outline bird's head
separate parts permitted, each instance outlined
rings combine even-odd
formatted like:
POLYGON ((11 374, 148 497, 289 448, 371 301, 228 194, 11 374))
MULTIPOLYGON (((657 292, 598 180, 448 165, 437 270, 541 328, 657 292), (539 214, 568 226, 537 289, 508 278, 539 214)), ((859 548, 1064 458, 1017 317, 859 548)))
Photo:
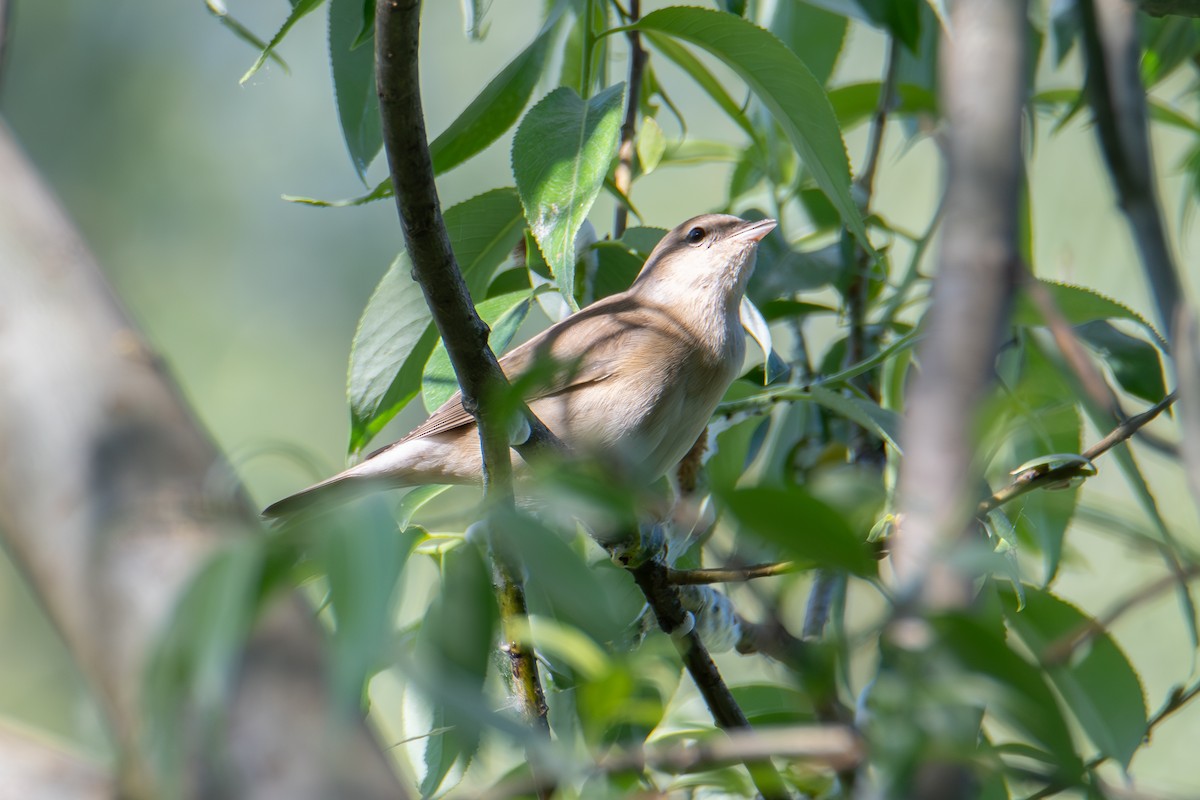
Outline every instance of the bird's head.
POLYGON ((709 298, 720 297, 732 303, 733 309, 740 302, 753 269, 757 244, 778 224, 774 219, 766 219, 749 222, 738 217, 724 214, 706 214, 689 219, 666 234, 652 252, 632 288, 636 291, 653 293, 661 302, 703 296, 709 298))

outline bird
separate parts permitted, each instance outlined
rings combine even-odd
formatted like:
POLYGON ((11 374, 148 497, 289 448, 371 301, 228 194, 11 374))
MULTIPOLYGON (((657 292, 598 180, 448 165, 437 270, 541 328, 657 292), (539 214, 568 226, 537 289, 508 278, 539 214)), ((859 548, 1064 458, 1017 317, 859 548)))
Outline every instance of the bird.
MULTIPOLYGON (((526 401, 530 409, 570 450, 593 454, 604 461, 635 465, 643 478, 658 480, 683 458, 703 431, 724 393, 741 372, 746 344, 738 312, 755 264, 758 243, 778 225, 774 219, 746 220, 727 214, 704 214, 681 223, 662 238, 627 291, 605 297, 558 322, 502 357, 498 362, 510 382, 549 360, 554 366, 552 376, 538 384, 526 401)), ((461 393, 456 393, 404 438, 373 452, 359 463, 323 481, 271 504, 261 513, 268 519, 287 518, 305 510, 335 505, 376 490, 426 484, 468 484, 482 481, 481 449, 474 418, 463 408, 461 393)), ((513 463, 519 474, 525 466, 518 455, 513 463)))

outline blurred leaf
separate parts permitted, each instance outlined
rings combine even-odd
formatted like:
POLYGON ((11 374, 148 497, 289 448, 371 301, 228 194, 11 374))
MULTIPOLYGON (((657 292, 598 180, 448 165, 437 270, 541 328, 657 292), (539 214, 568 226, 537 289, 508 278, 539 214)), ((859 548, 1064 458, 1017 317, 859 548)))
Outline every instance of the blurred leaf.
MULTIPOLYGON (((499 614, 491 584, 490 571, 476 547, 468 545, 445 552, 440 591, 428 611, 419 631, 419 642, 431 675, 442 683, 441 690, 466 699, 477 694, 482 702, 482 690, 494 646, 499 614)), ((451 768, 459 761, 469 762, 479 745, 478 723, 456 707, 436 699, 433 703, 433 734, 427 739, 425 755, 426 774, 421 786, 422 795, 428 796, 436 791, 451 768)))
POLYGON ((846 37, 847 21, 845 17, 816 7, 812 5, 793 1, 777 3, 769 27, 770 31, 803 60, 820 84, 827 84, 839 57, 846 37))
POLYGON ((760 135, 745 113, 744 104, 736 101, 703 62, 686 49, 667 36, 648 31, 645 35, 647 40, 664 56, 672 61, 684 71, 736 125, 745 132, 752 142, 758 142, 760 135))
POLYGON ((813 400, 836 414, 861 426, 885 441, 898 452, 902 451, 898 444, 899 416, 894 412, 883 408, 873 401, 854 395, 847 395, 831 390, 819 385, 813 385, 809 390, 813 400))
POLYGON ((872 21, 888 30, 892 35, 914 53, 919 52, 921 38, 922 16, 921 12, 929 10, 922 0, 857 0, 860 6, 865 10, 872 21))
POLYGON ((714 451, 706 463, 709 482, 714 491, 719 492, 733 490, 752 462, 757 453, 752 446, 760 429, 769 424, 769 420, 752 418, 740 422, 717 434, 714 438, 714 451))
POLYGON ((737 161, 741 150, 734 146, 727 143, 691 139, 679 141, 668 142, 660 166, 679 166, 708 163, 729 163, 737 161))
MULTIPOLYGON (((827 94, 840 126, 846 130, 871 119, 878 107, 882 83, 875 81, 843 85, 832 89, 827 94)), ((896 105, 892 107, 889 113, 896 116, 921 113, 933 115, 937 113, 937 96, 926 88, 908 84, 899 84, 895 91, 896 105)))
MULTIPOLYGON (((411 264, 406 253, 401 253, 383 277, 362 314, 352 347, 347 393, 351 409, 350 452, 357 452, 420 391, 422 370, 438 339, 418 284, 411 277, 411 264)), ((445 213, 445 223, 457 259, 472 296, 482 297, 495 267, 507 257, 522 235, 523 219, 516 194, 510 189, 497 189, 458 204, 445 213)))
POLYGON ((405 494, 397 510, 395 517, 395 523, 401 531, 408 528, 413 517, 420 508, 450 488, 450 486, 432 484, 415 487, 405 494))
MULTIPOLYGON (((494 353, 501 355, 527 317, 533 298, 533 292, 528 289, 486 299, 476 304, 476 310, 485 323, 491 328, 489 343, 494 353)), ((448 400, 458 389, 458 383, 444 344, 439 340, 425 365, 422 378, 423 401, 426 409, 430 414, 448 400)))
POLYGON ((363 0, 330 0, 329 17, 329 46, 335 97, 343 135, 353 164, 360 178, 365 180, 366 169, 382 148, 382 131, 374 71, 375 63, 373 47, 369 45, 355 46, 355 42, 363 25, 363 0))
POLYGON ((617 84, 584 101, 569 88, 560 88, 550 93, 525 115, 513 140, 512 163, 520 198, 532 231, 564 297, 575 307, 575 237, 600 191, 618 144, 624 85, 617 84))
POLYGON ((464 33, 469 41, 481 41, 485 34, 483 22, 484 17, 491 3, 486 0, 461 0, 463 19, 464 33))
POLYGON ((940 642, 951 651, 965 668, 992 679, 1000 691, 988 696, 987 711, 1027 736, 1050 752, 1054 758, 1055 777, 1070 786, 1078 783, 1083 771, 1083 764, 1075 749, 1071 735, 1058 703, 1046 683, 1042 672, 1012 651, 1003 638, 1003 631, 997 633, 981 622, 964 614, 947 614, 932 620, 940 642))
POLYGON ((849 162, 837 123, 822 86, 799 58, 770 33, 740 18, 702 9, 677 7, 657 10, 637 21, 636 29, 661 33, 696 44, 716 56, 739 75, 779 122, 818 184, 839 211, 843 220, 868 252, 873 252, 860 214, 850 192, 849 162))
POLYGON ((755 683, 729 687, 731 692, 752 726, 791 725, 810 723, 816 721, 811 699, 803 692, 789 686, 772 683, 755 683))
POLYGON ((445 173, 480 152, 495 141, 516 122, 525 108, 541 75, 560 13, 557 9, 552 13, 534 40, 492 79, 474 100, 429 144, 435 174, 445 173))
POLYGON ((856 535, 842 516, 800 487, 791 487, 785 490, 766 487, 754 487, 727 492, 721 496, 736 520, 748 530, 777 546, 788 557, 810 562, 822 567, 845 571, 862 576, 874 575, 877 567, 862 538, 856 535))
POLYGON ((409 556, 423 534, 418 528, 399 531, 387 513, 367 514, 370 505, 363 505, 346 514, 324 519, 321 524, 331 526, 322 533, 317 560, 327 576, 331 608, 337 623, 333 637, 333 678, 336 698, 352 709, 356 706, 371 675, 383 666, 394 616, 393 598, 401 572, 409 556))
POLYGON ((620 743, 628 745, 642 743, 662 720, 667 704, 675 693, 681 676, 681 666, 668 639, 663 636, 649 638, 638 648, 613 659, 613 668, 597 679, 580 684, 576 689, 578 714, 585 739, 594 747, 620 743))
POLYGON ((1051 4, 1050 11, 1050 29, 1052 46, 1056 66, 1061 66, 1079 38, 1080 22, 1077 0, 1059 0, 1051 4))
POLYGON ((1148 89, 1166 79, 1180 66, 1188 61, 1196 52, 1200 39, 1197 20, 1181 16, 1167 16, 1157 18, 1145 17, 1140 26, 1143 44, 1141 67, 1143 81, 1148 89))
POLYGON ((1149 343, 1124 333, 1106 321, 1099 320, 1079 326, 1077 330, 1083 340, 1098 353, 1112 372, 1119 385, 1129 394, 1152 403, 1160 402, 1167 394, 1159 350, 1149 343))
POLYGON ((636 138, 636 149, 638 158, 643 174, 647 175, 653 172, 661 161, 666 149, 666 142, 665 135, 658 123, 651 117, 643 117, 641 126, 636 138))
MULTIPOLYGON (((1143 691, 1139 678, 1122 651, 1105 631, 1092 636, 1067 664, 1047 665, 1047 673, 1069 708, 1100 752, 1127 768, 1136 750, 1142 745, 1148 727, 1143 691)), ((1070 604, 1048 592, 1026 586, 1026 608, 1018 613, 1011 595, 1000 592, 1010 626, 1034 653, 1044 656, 1049 648, 1095 626, 1095 621, 1070 604)))
POLYGON ((302 18, 319 7, 324 0, 298 0, 293 5, 288 17, 280 28, 263 49, 257 59, 248 71, 240 78, 239 83, 243 84, 257 73, 272 54, 274 50, 282 41, 293 26, 302 18))

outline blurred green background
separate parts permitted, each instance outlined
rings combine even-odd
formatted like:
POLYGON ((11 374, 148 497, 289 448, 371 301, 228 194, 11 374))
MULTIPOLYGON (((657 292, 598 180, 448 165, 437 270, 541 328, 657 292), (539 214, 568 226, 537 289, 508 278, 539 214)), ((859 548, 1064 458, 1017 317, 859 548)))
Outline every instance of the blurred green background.
MULTIPOLYGON (((343 462, 348 418, 344 397, 346 361, 358 314, 401 243, 391 201, 356 209, 316 209, 283 201, 282 193, 335 199, 364 193, 345 152, 332 98, 322 11, 303 19, 280 49, 292 74, 271 63, 244 86, 237 83, 256 55, 210 16, 201 0, 171 3, 141 0, 16 0, 9 59, 0 82, 0 111, 84 233, 122 300, 170 366, 194 408, 258 503, 264 504, 316 477, 294 449, 314 460, 321 474, 343 462)), ((1037 274, 1091 286, 1153 317, 1133 250, 1087 124, 1078 120, 1054 136, 1043 120, 1029 140, 1037 274)), ((62 648, 14 571, 3 561, 0 577, 0 715, 45 728, 96 754, 105 752, 103 734, 62 648)), ((527 0, 495 0, 487 13, 485 40, 468 42, 457 2, 429 2, 424 13, 422 77, 430 135, 438 133, 536 31, 540 6, 527 0)), ((1114 631, 1145 679, 1148 708, 1155 711, 1171 684, 1184 680, 1196 665, 1171 594, 1120 620, 1114 631), (1169 623, 1160 629, 1143 623, 1151 618, 1169 623)), ((878 178, 875 206, 896 226, 919 230, 928 222, 942 179, 932 139, 910 141, 893 125, 878 178)), ((1131 557, 1118 541, 1078 525, 1068 541, 1072 559, 1057 586, 1062 595, 1100 610, 1160 570, 1157 562, 1131 557)), ((727 170, 715 167, 659 170, 637 183, 633 196, 648 225, 667 227, 722 204, 727 170)), ((1164 724, 1133 766, 1144 785, 1200 795, 1200 777, 1190 763, 1200 736, 1200 707, 1191 707, 1164 724)), ((1160 129, 1154 133, 1163 199, 1182 265, 1191 264, 1200 244, 1183 204, 1184 182, 1177 170, 1186 138, 1160 129)), ((507 138, 440 180, 443 207, 511 181, 507 138)), ((1143 461, 1170 522, 1193 547, 1200 543, 1194 506, 1176 465, 1148 455, 1143 461)), ((698 138, 737 140, 737 130, 667 64, 657 67, 698 138)), ((832 83, 879 79, 884 45, 882 34, 856 26, 832 83)), ((1083 502, 1139 518, 1118 473, 1102 468, 1084 491, 1083 502)), ((287 15, 288 3, 230 2, 228 11, 261 35, 269 36, 287 15)), ((1079 65, 1073 58, 1062 75, 1042 74, 1041 86, 1079 86, 1079 65)), ((1195 112, 1196 97, 1171 81, 1157 96, 1195 112)), ((611 202, 603 196, 591 216, 601 237, 611 226, 611 202)), ((862 128, 846 135, 852 163, 860 163, 867 138, 862 128)), ((416 403, 392 426, 395 433, 412 425, 421 413, 416 403)), ((733 683, 747 663, 733 655, 721 663, 733 683)), ((378 162, 367 175, 372 186, 385 172, 378 162)))

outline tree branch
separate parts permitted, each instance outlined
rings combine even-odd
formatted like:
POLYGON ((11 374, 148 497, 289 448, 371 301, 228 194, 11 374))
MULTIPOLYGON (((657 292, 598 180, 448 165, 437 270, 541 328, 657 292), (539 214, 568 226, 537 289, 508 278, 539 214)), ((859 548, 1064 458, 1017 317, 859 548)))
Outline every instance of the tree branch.
POLYGON ((743 567, 707 568, 681 570, 667 567, 665 580, 674 585, 701 585, 719 583, 742 582, 760 578, 792 573, 800 570, 801 566, 795 562, 787 561, 743 567))
MULTIPOLYGON (((643 69, 649 54, 640 45, 640 32, 635 29, 625 33, 629 42, 630 60, 628 78, 627 102, 621 134, 617 165, 614 170, 614 183, 622 195, 628 197, 632 185, 637 117, 640 103, 640 93, 643 69)), ((622 201, 617 203, 612 238, 619 238, 625 231, 628 219, 628 209, 622 201)), ((627 24, 635 24, 640 17, 640 0, 630 0, 627 24)))
POLYGON ((973 467, 975 413, 993 379, 993 363, 1016 286, 1019 262, 1017 238, 1019 193, 1022 170, 1020 117, 1025 93, 1025 3, 1007 0, 965 0, 955 5, 952 17, 953 40, 943 39, 944 53, 941 65, 943 103, 949 121, 947 211, 932 304, 925 321, 927 333, 918 351, 921 367, 909 396, 903 434, 907 454, 900 472, 898 492, 902 523, 892 545, 894 566, 904 594, 932 607, 962 605, 970 595, 969 577, 958 573, 941 557, 963 534, 973 516, 972 499, 977 481, 973 467))
POLYGON ((213 554, 239 537, 259 533, 256 513, 241 495, 213 498, 210 476, 230 470, 185 405, 165 370, 114 300, 86 246, 4 128, 0 127, 0 384, 0 533, 96 695, 121 753, 120 793, 129 799, 203 795, 207 789, 237 785, 241 796, 392 798, 408 796, 364 724, 353 720, 330 699, 328 666, 322 659, 324 637, 310 610, 295 597, 275 602, 263 611, 230 675, 230 692, 214 731, 202 722, 211 717, 190 706, 166 741, 150 741, 146 669, 180 600, 213 554), (166 745, 187 758, 179 787, 153 755, 166 745))
POLYGON ((1135 22, 1136 8, 1127 0, 1082 0, 1079 5, 1082 34, 1087 61, 1087 87, 1096 122, 1096 130, 1106 162, 1118 195, 1118 203, 1126 216, 1157 306, 1158 315, 1169 341, 1173 341, 1177 310, 1183 297, 1182 288, 1167 239, 1157 197, 1147 124, 1146 94, 1140 78, 1140 47, 1135 22))
MULTIPOLYGON (((497 414, 488 400, 506 381, 488 341, 490 330, 478 315, 454 255, 442 217, 425 127, 418 69, 421 0, 381 0, 376 5, 376 66, 384 142, 405 244, 413 265, 413 278, 418 282, 449 356, 461 389, 464 408, 475 417, 481 441, 485 494, 490 505, 512 505, 513 496, 507 420, 497 414)), ((534 653, 506 632, 503 649, 512 667, 512 687, 525 718, 548 734, 546 705, 534 653)), ((517 567, 494 538, 489 536, 500 606, 507 620, 527 616, 526 603, 517 567)), ((522 454, 562 444, 526 409, 532 436, 518 448, 522 454)))

